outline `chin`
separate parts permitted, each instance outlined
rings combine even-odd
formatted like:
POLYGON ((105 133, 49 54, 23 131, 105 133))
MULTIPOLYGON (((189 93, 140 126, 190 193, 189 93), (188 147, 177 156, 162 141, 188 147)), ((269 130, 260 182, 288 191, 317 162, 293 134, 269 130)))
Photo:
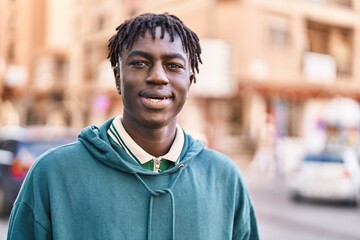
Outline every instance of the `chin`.
POLYGON ((158 127, 162 127, 171 124, 171 123, 176 122, 176 117, 169 118, 168 116, 164 116, 163 114, 149 114, 143 118, 143 124, 149 127, 153 127, 151 128, 158 127))

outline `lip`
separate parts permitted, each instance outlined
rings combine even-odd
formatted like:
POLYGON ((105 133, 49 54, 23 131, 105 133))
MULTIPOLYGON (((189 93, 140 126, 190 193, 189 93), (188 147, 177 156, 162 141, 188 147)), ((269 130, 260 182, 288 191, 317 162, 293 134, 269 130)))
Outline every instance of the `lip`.
POLYGON ((146 108, 155 110, 159 110, 163 109, 167 107, 171 104, 173 98, 171 93, 161 90, 147 90, 149 91, 144 91, 140 93, 140 98, 142 102, 146 108))

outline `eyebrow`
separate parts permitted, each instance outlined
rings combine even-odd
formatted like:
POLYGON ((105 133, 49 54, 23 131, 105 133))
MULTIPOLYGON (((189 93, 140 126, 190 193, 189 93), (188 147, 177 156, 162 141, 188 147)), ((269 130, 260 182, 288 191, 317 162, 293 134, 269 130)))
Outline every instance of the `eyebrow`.
POLYGON ((136 51, 131 51, 128 56, 129 57, 139 56, 143 57, 147 59, 151 59, 154 58, 150 55, 152 54, 147 53, 147 52, 135 50, 136 51))
MULTIPOLYGON (((140 56, 145 58, 148 59, 152 60, 153 58, 153 56, 147 52, 136 50, 129 52, 128 58, 129 57, 140 56)), ((185 62, 187 62, 186 61, 185 57, 181 54, 177 53, 171 53, 167 54, 164 54, 162 57, 162 58, 167 59, 180 59, 185 62)))

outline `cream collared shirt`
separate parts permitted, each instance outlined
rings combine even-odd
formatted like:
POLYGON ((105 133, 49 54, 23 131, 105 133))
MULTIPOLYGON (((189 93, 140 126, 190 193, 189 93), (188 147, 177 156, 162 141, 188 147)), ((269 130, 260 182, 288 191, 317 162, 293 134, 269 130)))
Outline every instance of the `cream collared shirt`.
POLYGON ((177 164, 184 144, 184 133, 179 125, 176 126, 177 130, 176 131, 176 135, 173 143, 169 151, 165 155, 161 156, 153 156, 141 148, 130 136, 126 131, 123 125, 121 116, 114 117, 114 119, 110 127, 107 132, 109 136, 127 152, 127 154, 140 164, 142 165, 147 163, 150 161, 154 161, 154 171, 159 171, 160 163, 163 158, 176 164, 177 164))

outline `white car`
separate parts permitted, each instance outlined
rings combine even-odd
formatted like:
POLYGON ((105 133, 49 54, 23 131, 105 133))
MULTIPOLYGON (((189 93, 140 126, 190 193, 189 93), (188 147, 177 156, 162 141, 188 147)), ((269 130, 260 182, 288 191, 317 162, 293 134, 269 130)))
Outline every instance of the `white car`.
POLYGON ((308 154, 303 157, 297 169, 290 178, 288 184, 288 188, 293 199, 299 200, 303 198, 318 199, 336 201, 345 201, 356 205, 360 205, 360 164, 359 159, 355 151, 350 148, 336 146, 338 147, 329 147, 321 153, 313 154, 308 154))

